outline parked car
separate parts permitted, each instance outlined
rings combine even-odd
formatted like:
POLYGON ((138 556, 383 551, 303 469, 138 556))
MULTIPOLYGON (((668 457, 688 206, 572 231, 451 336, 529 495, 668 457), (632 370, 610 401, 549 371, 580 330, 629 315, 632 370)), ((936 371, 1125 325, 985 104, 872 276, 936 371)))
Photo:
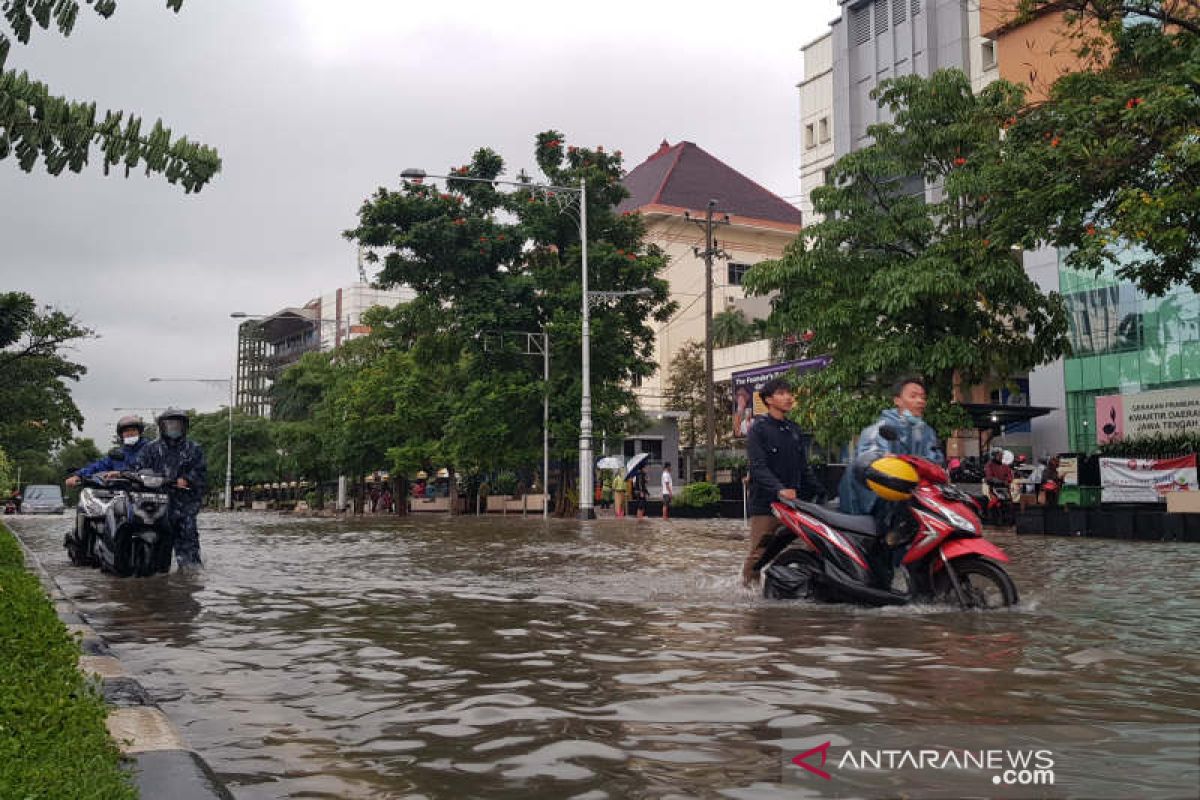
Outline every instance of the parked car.
POLYGON ((63 497, 60 486, 54 485, 28 485, 24 493, 21 508, 21 513, 28 514, 40 513, 51 514, 63 514, 65 510, 63 497))

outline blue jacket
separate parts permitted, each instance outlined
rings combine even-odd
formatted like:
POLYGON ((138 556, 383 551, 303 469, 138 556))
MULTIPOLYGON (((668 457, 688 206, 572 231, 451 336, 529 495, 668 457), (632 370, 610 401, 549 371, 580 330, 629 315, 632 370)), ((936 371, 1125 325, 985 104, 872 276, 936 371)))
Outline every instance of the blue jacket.
MULTIPOLYGON (((856 463, 887 455, 913 455, 924 458, 939 464, 944 464, 944 454, 935 433, 922 419, 915 417, 905 418, 897 409, 886 409, 878 420, 861 431, 855 459, 856 463), (897 434, 897 438, 892 442, 880 436, 880 429, 885 425, 891 427, 897 434)), ((855 463, 847 467, 839 485, 839 504, 841 512, 853 514, 870 514, 878 497, 854 476, 855 463)))
POLYGON ((98 460, 79 469, 75 474, 80 477, 89 477, 97 473, 112 471, 130 471, 135 470, 139 467, 140 455, 147 443, 147 439, 139 437, 138 441, 133 445, 122 445, 119 453, 111 453, 98 460))

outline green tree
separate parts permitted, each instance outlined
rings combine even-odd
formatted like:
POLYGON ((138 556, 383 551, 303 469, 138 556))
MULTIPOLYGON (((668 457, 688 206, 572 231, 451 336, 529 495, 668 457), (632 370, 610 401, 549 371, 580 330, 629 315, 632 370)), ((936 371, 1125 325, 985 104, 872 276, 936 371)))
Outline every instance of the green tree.
POLYGON ((687 414, 680 422, 681 446, 694 449, 703 443, 707 379, 704 357, 704 344, 694 341, 689 341, 677 351, 670 361, 666 389, 666 400, 669 407, 687 414))
POLYGON ((23 481, 44 480, 56 481, 58 477, 50 460, 51 452, 71 442, 73 431, 82 427, 83 419, 71 396, 70 382, 76 381, 86 372, 86 368, 69 360, 63 352, 75 343, 94 335, 72 316, 49 307, 38 307, 33 298, 24 293, 0 293, 0 445, 21 468, 23 481))
MULTIPOLYGON (((1180 283, 1200 292, 1200 144, 1195 133, 1200 108, 1200 4, 1193 2, 1117 2, 1113 0, 1073 0, 1056 5, 1069 11, 1063 33, 1084 60, 1083 68, 1055 80, 1047 101, 1021 108, 1006 118, 1005 158, 994 165, 987 179, 997 202, 998 237, 1031 248, 1047 243, 1065 249, 1065 262, 1074 268, 1099 272, 1111 268, 1150 295, 1162 295, 1180 283)), ((1048 4, 1026 0, 1023 9, 1032 14, 1048 4)))
MULTIPOLYGON (((232 432, 233 464, 232 481, 234 485, 281 481, 284 477, 280 457, 272 435, 271 420, 234 411, 232 432)), ((230 426, 228 411, 222 410, 217 412, 192 414, 188 433, 203 449, 208 467, 208 491, 214 495, 224 490, 230 426)))
POLYGON ((16 488, 16 471, 15 466, 9 458, 2 447, 0 447, 0 499, 7 498, 16 488))
MULTIPOLYGON (((54 29, 65 38, 73 31, 81 6, 76 0, 8 0, 0 5, 3 16, 0 22, 0 160, 14 154, 21 169, 29 173, 41 159, 50 175, 60 175, 64 168, 79 173, 88 161, 93 144, 101 150, 105 175, 114 167, 122 168, 127 176, 134 168, 163 175, 171 184, 180 183, 186 192, 198 191, 219 171, 221 163, 215 150, 174 134, 159 121, 146 133, 140 117, 111 109, 99 117, 95 103, 75 101, 53 95, 46 85, 6 66, 14 41, 26 46, 37 29, 54 29)), ((87 0, 87 7, 104 19, 116 12, 117 0, 87 0)), ((178 12, 184 0, 166 0, 167 7, 178 12)))
POLYGON ((60 476, 64 476, 100 459, 102 454, 92 438, 76 438, 56 452, 53 460, 57 471, 60 476))
POLYGON ((964 421, 952 405, 956 381, 965 386, 1006 377, 1058 357, 1066 351, 1066 321, 1060 297, 1043 295, 992 230, 996 201, 986 194, 985 174, 1001 155, 1000 123, 1023 104, 1020 89, 1000 81, 973 96, 968 78, 959 71, 940 71, 928 78, 909 76, 883 82, 876 91, 877 100, 895 121, 870 127, 873 144, 843 157, 831 168, 831 183, 813 191, 814 208, 823 218, 790 245, 782 259, 758 264, 746 276, 746 285, 758 293, 779 292, 770 324, 777 330, 812 331, 811 352, 832 355, 830 367, 806 375, 801 383, 799 414, 821 442, 845 442, 889 404, 888 386, 903 374, 921 374, 930 382, 931 422, 944 432, 964 421))
POLYGON ((745 343, 760 337, 760 328, 747 319, 743 311, 739 309, 730 309, 713 315, 712 328, 713 343, 715 347, 727 347, 745 343))
MULTIPOLYGON (((390 418, 376 421, 394 443, 389 451, 398 470, 434 458, 464 473, 539 462, 542 388, 540 360, 505 349, 487 349, 492 334, 503 331, 548 332, 551 344, 551 435, 554 454, 564 465, 561 490, 575 472, 565 468, 574 458, 579 435, 581 319, 581 251, 578 229, 578 197, 572 192, 538 189, 523 172, 516 179, 531 185, 505 193, 490 182, 505 173, 503 161, 495 152, 481 148, 467 165, 450 169, 452 175, 484 181, 450 179, 444 191, 424 183, 406 182, 398 190, 380 189, 359 209, 360 224, 345 235, 370 250, 367 258, 383 267, 376 281, 381 286, 408 285, 418 292, 419 298, 379 320, 376 339, 409 355, 375 373, 365 369, 361 379, 376 381, 377 400, 391 403, 390 418)), ((664 322, 675 309, 660 274, 666 258, 658 248, 644 243, 644 224, 638 215, 618 214, 614 208, 628 194, 621 183, 621 153, 565 146, 561 133, 547 130, 536 138, 535 157, 545 182, 561 187, 587 182, 589 284, 594 291, 651 289, 650 295, 629 296, 592 307, 591 382, 595 428, 616 434, 643 424, 630 385, 653 372, 653 322, 664 322)))

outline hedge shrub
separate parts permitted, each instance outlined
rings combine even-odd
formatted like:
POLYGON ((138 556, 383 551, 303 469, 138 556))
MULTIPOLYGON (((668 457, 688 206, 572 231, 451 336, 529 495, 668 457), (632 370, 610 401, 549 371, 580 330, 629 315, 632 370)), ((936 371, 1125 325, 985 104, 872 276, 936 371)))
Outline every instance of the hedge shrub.
POLYGON ((1152 458, 1166 458, 1200 453, 1200 434, 1159 435, 1127 438, 1100 445, 1099 454, 1105 457, 1152 458))
POLYGON ((713 505, 720 502, 721 496, 719 487, 712 483, 697 481, 685 485, 680 492, 678 497, 673 501, 675 505, 690 507, 701 507, 713 505))
POLYGON ((106 708, 96 684, 89 681, 76 669, 80 646, 57 617, 37 578, 25 570, 21 550, 10 532, 0 524, 0 797, 21 800, 54 800, 71 799, 120 800, 137 798, 130 774, 121 769, 121 754, 105 729, 106 708))

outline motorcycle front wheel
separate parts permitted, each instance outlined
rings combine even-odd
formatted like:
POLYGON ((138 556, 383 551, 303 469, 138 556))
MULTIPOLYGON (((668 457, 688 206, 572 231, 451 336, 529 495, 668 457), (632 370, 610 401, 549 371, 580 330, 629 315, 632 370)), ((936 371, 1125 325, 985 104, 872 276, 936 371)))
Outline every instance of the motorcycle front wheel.
POLYGON ((1016 605, 1019 600, 1018 592, 1015 584, 1003 567, 992 561, 976 556, 966 556, 949 562, 963 595, 961 599, 946 569, 939 572, 934 581, 935 596, 938 601, 961 606, 968 609, 989 610, 1016 605))

